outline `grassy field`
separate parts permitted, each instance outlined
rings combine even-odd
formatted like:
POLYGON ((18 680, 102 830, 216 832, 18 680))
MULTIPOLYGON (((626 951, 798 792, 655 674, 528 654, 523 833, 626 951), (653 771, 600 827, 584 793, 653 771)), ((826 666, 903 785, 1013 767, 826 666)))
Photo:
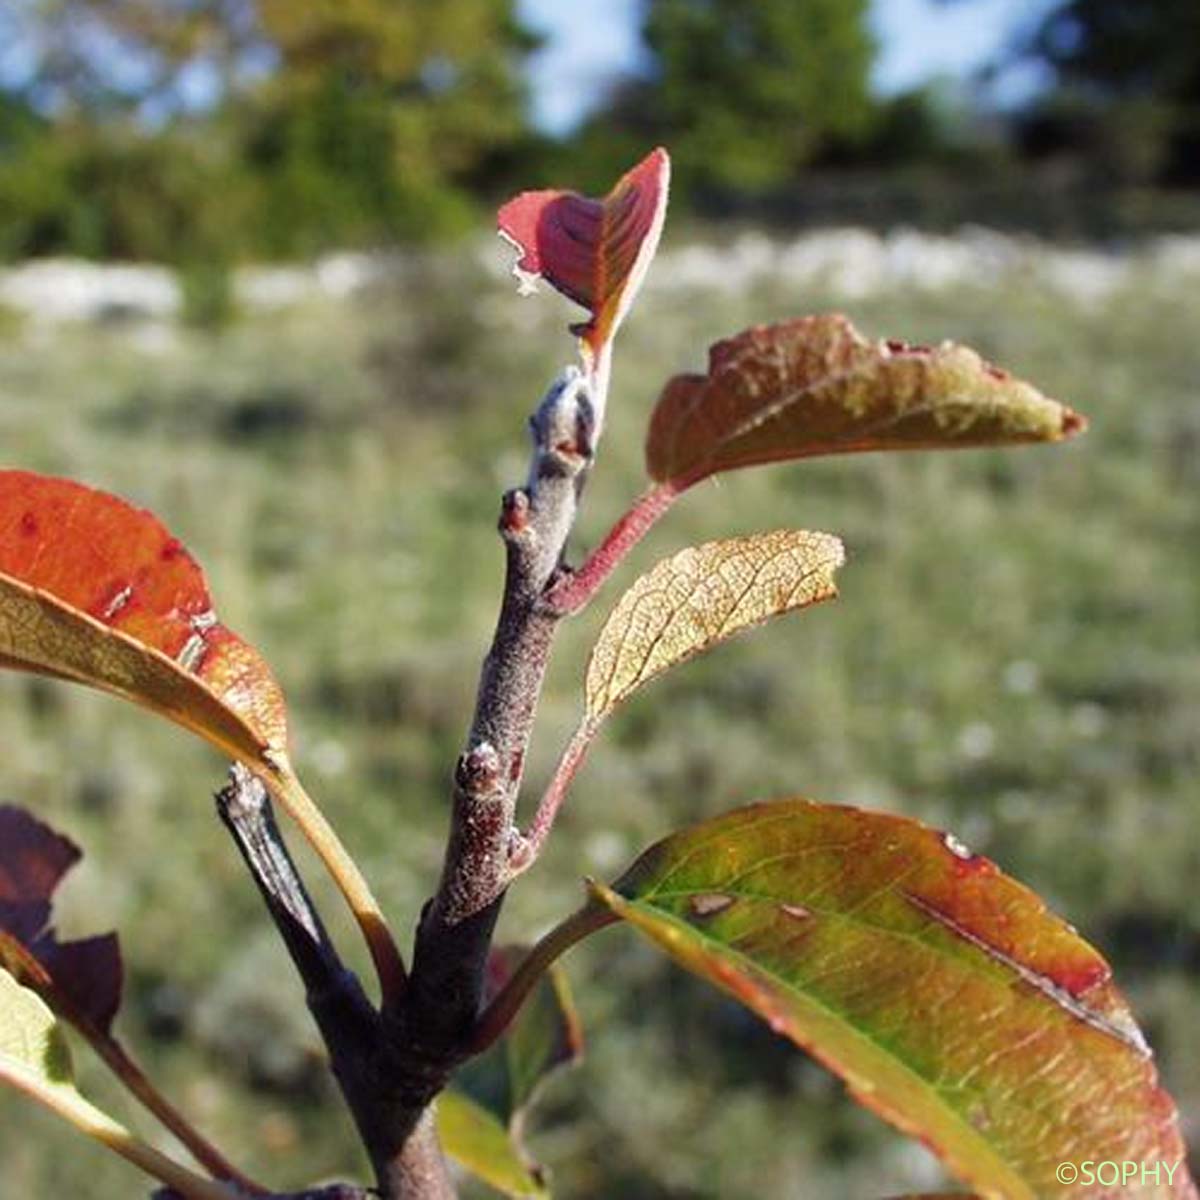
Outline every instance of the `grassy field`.
MULTIPOLYGON (((646 413, 668 374, 700 365, 708 342, 753 322, 840 307, 869 334, 964 341, 1091 416, 1089 436, 1064 448, 833 460, 733 475, 690 496, 637 553, 632 571, 691 541, 789 524, 841 533, 850 549, 839 602, 772 625, 670 675, 618 714, 580 779, 555 845, 506 906, 503 936, 528 937, 576 903, 582 874, 613 875, 645 844, 686 821, 756 799, 796 794, 904 812, 949 829, 1036 889, 1111 957, 1183 1111, 1192 1143, 1200 1141, 1200 786, 1200 291, 1141 272, 1089 297, 1008 270, 935 289, 876 286, 855 293, 778 274, 749 286, 652 285, 621 339, 606 439, 578 538, 593 543, 641 486, 640 441, 646 413)), ((449 784, 494 615, 503 563, 493 527, 499 492, 523 476, 525 414, 570 351, 558 298, 518 302, 508 281, 467 254, 413 260, 366 296, 243 318, 220 336, 127 325, 53 327, 0 319, 0 431, 6 464, 75 476, 155 509, 206 564, 223 619, 260 645, 293 704, 297 763, 404 931, 409 929, 439 867, 449 784)), ((128 965, 121 1029, 171 1095, 244 1166, 281 1188, 363 1170, 323 1065, 298 989, 210 805, 224 764, 185 735, 106 697, 11 674, 0 678, 1 790, 77 838, 89 854, 64 891, 60 924, 68 934, 119 928, 128 965)), ((589 1036, 587 1063, 552 1086, 532 1139, 566 1199, 877 1197, 941 1183, 934 1160, 846 1100, 838 1083, 741 1010, 614 929, 568 959, 589 1036)), ((3 1094, 0 1132, 5 1194, 123 1200, 147 1192, 135 1173, 3 1094)), ((534 797, 577 713, 580 671, 613 592, 564 631, 543 706, 528 782, 534 797)), ((148 1129, 80 1049, 85 1089, 148 1129)), ((330 922, 362 963, 341 908, 314 868, 310 873, 330 922)))

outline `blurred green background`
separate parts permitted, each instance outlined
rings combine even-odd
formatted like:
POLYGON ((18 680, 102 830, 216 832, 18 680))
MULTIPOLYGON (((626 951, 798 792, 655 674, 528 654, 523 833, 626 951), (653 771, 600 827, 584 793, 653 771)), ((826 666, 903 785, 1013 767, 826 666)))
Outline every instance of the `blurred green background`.
MULTIPOLYGON (((565 300, 518 300, 488 209, 511 189, 550 181, 600 187, 658 140, 675 151, 679 185, 664 249, 620 341, 608 429, 576 541, 585 550, 644 485, 639 452, 646 414, 668 375, 700 366, 708 343, 753 322, 839 307, 871 335, 962 340, 1090 416, 1086 438, 1054 449, 842 459, 736 474, 689 496, 636 553, 625 579, 686 542, 787 524, 839 532, 851 553, 838 603, 778 622, 662 679, 615 717, 579 781, 556 843, 507 903, 501 936, 528 938, 576 903, 581 874, 614 875, 644 845, 680 824, 752 800, 795 793, 911 814, 950 830, 1037 890, 1113 960, 1195 1143, 1200 1137, 1200 808, 1196 781, 1200 719, 1200 208, 1196 176, 1200 54, 1195 6, 1181 2, 1034 4, 982 75, 884 95, 871 73, 885 46, 866 4, 663 1, 644 5, 645 57, 567 134, 538 127, 528 101, 535 36, 509 3, 200 3, 10 0, 1 6, 0 217, 0 428, 6 463, 76 477, 154 508, 206 564, 223 619, 263 648, 290 696, 298 764, 406 936, 439 867, 448 793, 501 583, 496 500, 524 474, 523 418, 571 351, 565 300), (1041 82, 1004 104, 993 81, 1033 62, 1041 82), (43 259, 64 254, 124 263, 116 269, 43 259)), ((171 1095, 239 1162, 281 1188, 364 1170, 288 967, 210 804, 224 764, 185 735, 108 698, 40 680, 0 675, 1 791, 78 839, 89 855, 64 889, 60 925, 70 935, 118 927, 129 973, 121 1029, 171 1095)), ((588 1061, 548 1089, 531 1137, 563 1197, 879 1197, 942 1182, 931 1156, 846 1100, 839 1083, 734 1005, 615 929, 567 960, 588 1031, 588 1061)), ((3 1195, 129 1197, 147 1192, 137 1174, 11 1096, 0 1096, 3 1195)), ((580 670, 617 586, 563 632, 540 717, 527 791, 535 797, 578 713, 580 670)), ((81 1048, 85 1090, 157 1138, 81 1048)), ((328 918, 353 956, 357 941, 323 876, 299 848, 328 918)))

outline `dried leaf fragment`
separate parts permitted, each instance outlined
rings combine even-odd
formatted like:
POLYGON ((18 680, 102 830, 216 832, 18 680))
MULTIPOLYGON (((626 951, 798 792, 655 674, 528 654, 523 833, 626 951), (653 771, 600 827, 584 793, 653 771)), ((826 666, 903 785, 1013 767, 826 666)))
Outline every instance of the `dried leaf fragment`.
POLYGON ((107 1037, 120 1004, 123 982, 123 964, 115 933, 62 942, 50 923, 52 894, 63 877, 82 857, 76 845, 15 805, 0 805, 0 963, 36 992, 59 1013, 77 1024, 86 1025, 93 1035, 107 1037))

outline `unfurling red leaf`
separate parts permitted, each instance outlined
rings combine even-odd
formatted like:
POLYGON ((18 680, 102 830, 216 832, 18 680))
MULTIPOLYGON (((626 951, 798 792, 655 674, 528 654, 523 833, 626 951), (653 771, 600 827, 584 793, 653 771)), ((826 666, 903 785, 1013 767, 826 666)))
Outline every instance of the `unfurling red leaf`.
POLYGON ((1196 1199, 1174 1104, 1158 1084, 1152 1057, 1102 957, 1033 894, 953 839, 905 818, 795 800, 746 808, 673 835, 648 850, 612 888, 593 885, 595 900, 638 929, 688 969, 721 987, 835 1071, 863 1104, 931 1146, 960 1178, 986 1196, 1025 1200, 1112 1194, 1056 1179, 1055 1168, 1064 1161, 1162 1163, 1172 1169, 1121 1194, 1196 1199))
POLYGON ((861 451, 986 446, 1061 440, 1083 430, 1084 418, 984 360, 968 348, 950 343, 931 348, 863 338, 845 317, 835 314, 803 318, 748 330, 711 348, 707 375, 681 374, 667 383, 653 412, 646 445, 647 470, 655 480, 680 490, 711 474, 740 467, 811 456, 861 451))
POLYGON ((836 596, 833 574, 845 561, 841 540, 824 533, 783 530, 708 543, 687 549, 656 565, 624 594, 604 625, 588 665, 585 686, 586 711, 590 721, 598 721, 647 680, 742 630, 790 610, 811 605, 836 596))
POLYGON ((82 856, 74 844, 17 807, 3 804, 0 808, 0 963, 35 991, 61 1015, 86 1029, 90 1037, 107 1037, 121 1000, 123 966, 115 933, 60 943, 50 923, 52 894, 63 876, 82 856))
POLYGON ((437 1126, 439 1138, 446 1153, 463 1167, 507 1196, 519 1198, 548 1196, 548 1190, 523 1161, 514 1142, 505 1126, 495 1114, 460 1092, 448 1091, 442 1093, 437 1102, 437 1126))
POLYGON ((155 710, 208 739, 225 752, 253 763, 286 750, 287 730, 284 700, 268 666, 256 651, 217 621, 202 571, 182 546, 153 515, 109 494, 69 481, 18 471, 0 471, 0 664, 68 679, 113 692, 155 710))
POLYGON ((608 347, 629 310, 657 248, 665 218, 671 165, 666 151, 659 147, 624 175, 603 199, 590 199, 571 191, 551 190, 520 193, 498 211, 498 232, 521 253, 514 269, 525 291, 531 289, 534 277, 542 276, 558 290, 590 312, 590 320, 571 328, 582 339, 591 368, 601 377, 592 394, 600 423, 607 384, 608 347))
MULTIPOLYGON (((501 1167, 509 1173, 512 1161, 520 1164, 524 1183, 513 1182, 514 1187, 541 1180, 541 1172, 534 1164, 523 1143, 524 1126, 530 1109, 546 1080, 559 1070, 576 1064, 582 1057, 583 1044, 581 1028, 565 974, 556 963, 541 974, 503 1035, 481 1056, 467 1063, 457 1077, 449 1114, 439 1105, 439 1128, 447 1152, 469 1170, 494 1183, 485 1170, 501 1167), (497 1133, 503 1133, 507 1145, 501 1150, 497 1133)), ((508 983, 529 952, 526 946, 495 947, 488 958, 486 999, 494 998, 508 983)), ((509 1191, 517 1196, 543 1192, 509 1191)))
POLYGON ((232 1191, 197 1176, 140 1141, 87 1100, 75 1089, 70 1051, 52 1012, 34 991, 21 986, 8 971, 0 968, 0 1080, 59 1115, 84 1133, 118 1153, 191 1200, 232 1200, 232 1191))

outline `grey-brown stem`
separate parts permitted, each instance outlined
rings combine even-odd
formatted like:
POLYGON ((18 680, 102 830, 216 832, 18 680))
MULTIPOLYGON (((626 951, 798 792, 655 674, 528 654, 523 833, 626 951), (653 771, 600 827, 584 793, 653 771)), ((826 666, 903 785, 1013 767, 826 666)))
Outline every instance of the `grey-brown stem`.
POLYGON ((511 871, 509 860, 519 836, 514 818, 528 744, 554 634, 562 617, 545 606, 544 597, 560 571, 566 543, 575 519, 577 500, 594 454, 594 419, 585 376, 569 367, 548 391, 530 422, 534 448, 527 483, 504 497, 499 525, 505 545, 507 565, 503 601, 493 640, 482 669, 474 718, 454 777, 451 826, 439 889, 421 916, 403 1017, 405 1040, 430 1062, 452 1066, 464 1056, 480 1006, 487 952, 511 871))
MULTIPOLYGON (((343 965, 306 890, 275 821, 270 800, 264 786, 242 766, 232 768, 230 783, 216 796, 218 813, 238 846, 305 987, 307 1003, 329 1052, 330 1064, 374 1167, 378 1189, 384 1197, 448 1198, 454 1195, 431 1121, 411 1132, 408 1113, 425 1097, 426 1081, 411 1081, 390 1031, 366 996, 356 976, 343 965), (404 1190, 408 1181, 421 1184, 421 1190, 404 1190)), ((345 1184, 346 1196, 366 1194, 345 1184)))

